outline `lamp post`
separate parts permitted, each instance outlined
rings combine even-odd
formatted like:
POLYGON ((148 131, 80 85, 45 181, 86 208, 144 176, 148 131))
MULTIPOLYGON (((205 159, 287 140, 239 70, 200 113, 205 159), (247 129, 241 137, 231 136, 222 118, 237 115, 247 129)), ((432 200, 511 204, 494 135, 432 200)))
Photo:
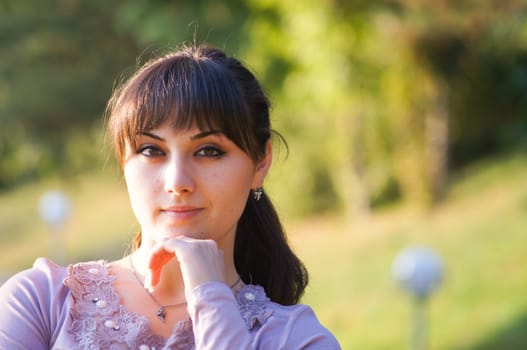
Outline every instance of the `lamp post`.
POLYGON ((431 293, 438 288, 443 278, 443 264, 439 256, 432 249, 422 246, 414 246, 406 249, 399 253, 394 260, 392 267, 393 276, 403 289, 411 295, 413 300, 413 329, 412 334, 411 349, 416 350, 422 350, 426 349, 426 328, 425 305, 431 293))
POLYGON ((41 217, 48 227, 50 238, 49 244, 50 254, 57 259, 63 259, 63 255, 64 245, 62 241, 61 232, 63 231, 65 222, 69 217, 71 210, 71 206, 69 198, 64 192, 53 190, 55 191, 48 191, 41 196, 39 203, 39 212, 41 217))

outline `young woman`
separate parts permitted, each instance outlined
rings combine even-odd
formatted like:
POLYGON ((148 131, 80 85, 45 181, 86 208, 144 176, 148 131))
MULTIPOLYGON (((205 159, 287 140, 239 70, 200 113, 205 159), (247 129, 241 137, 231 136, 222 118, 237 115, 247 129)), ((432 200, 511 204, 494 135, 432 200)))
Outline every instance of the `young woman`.
POLYGON ((214 48, 200 46, 185 48, 147 63, 115 92, 108 105, 108 125, 118 159, 123 169, 132 207, 140 226, 131 254, 120 260, 87 262, 61 267, 45 259, 37 259, 33 268, 17 274, 0 288, 0 348, 17 349, 340 349, 336 339, 318 321, 311 308, 297 304, 308 282, 306 269, 289 247, 278 217, 262 186, 272 161, 271 130, 269 116, 269 102, 255 77, 237 60, 214 48))

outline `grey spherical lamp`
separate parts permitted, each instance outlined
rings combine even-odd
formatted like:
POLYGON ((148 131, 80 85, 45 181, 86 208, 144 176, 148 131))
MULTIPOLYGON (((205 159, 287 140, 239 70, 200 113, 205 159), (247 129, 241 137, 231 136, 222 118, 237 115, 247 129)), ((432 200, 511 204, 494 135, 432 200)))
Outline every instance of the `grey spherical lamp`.
POLYGON ((41 196, 38 207, 41 218, 47 224, 49 231, 49 253, 57 262, 64 262, 65 253, 64 236, 61 234, 64 230, 65 224, 71 213, 71 205, 69 197, 62 191, 53 190, 45 193, 41 196))
POLYGON ((443 264, 441 258, 432 249, 422 246, 413 246, 405 249, 395 257, 392 267, 393 276, 402 288, 412 296, 414 308, 413 319, 412 350, 424 350, 426 347, 426 340, 425 331, 426 327, 425 310, 425 302, 430 296, 439 286, 443 280, 444 270, 443 264))

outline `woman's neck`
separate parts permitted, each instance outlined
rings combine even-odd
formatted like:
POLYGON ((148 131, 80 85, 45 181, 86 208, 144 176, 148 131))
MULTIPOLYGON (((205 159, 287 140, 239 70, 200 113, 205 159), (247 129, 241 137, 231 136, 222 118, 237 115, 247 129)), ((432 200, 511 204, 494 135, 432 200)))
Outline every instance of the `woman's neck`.
MULTIPOLYGON (((173 259, 168 264, 163 267, 161 274, 161 278, 159 282, 151 293, 162 304, 171 304, 184 300, 185 296, 184 284, 180 268, 177 259, 173 259)), ((145 280, 149 274, 148 265, 149 264, 148 257, 148 248, 142 246, 130 255, 130 262, 132 271, 137 275, 141 283, 145 286, 145 280)))

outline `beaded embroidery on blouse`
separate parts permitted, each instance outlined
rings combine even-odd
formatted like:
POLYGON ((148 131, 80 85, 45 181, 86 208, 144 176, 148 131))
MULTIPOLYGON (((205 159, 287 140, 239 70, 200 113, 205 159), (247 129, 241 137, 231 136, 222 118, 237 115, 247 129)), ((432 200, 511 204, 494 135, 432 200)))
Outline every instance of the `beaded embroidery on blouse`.
MULTIPOLYGON (((112 285, 116 277, 110 275, 108 267, 104 261, 97 261, 69 265, 67 269, 67 276, 64 280, 64 284, 70 288, 73 302, 68 330, 82 349, 138 349, 142 350, 159 349, 195 349, 194 337, 191 320, 181 321, 177 324, 168 340, 151 332, 148 321, 143 315, 129 311, 120 304, 119 296, 112 285)), ((273 313, 265 307, 270 302, 262 286, 245 285, 236 294, 236 299, 239 305, 240 312, 248 328, 251 329, 264 323, 273 313)))

